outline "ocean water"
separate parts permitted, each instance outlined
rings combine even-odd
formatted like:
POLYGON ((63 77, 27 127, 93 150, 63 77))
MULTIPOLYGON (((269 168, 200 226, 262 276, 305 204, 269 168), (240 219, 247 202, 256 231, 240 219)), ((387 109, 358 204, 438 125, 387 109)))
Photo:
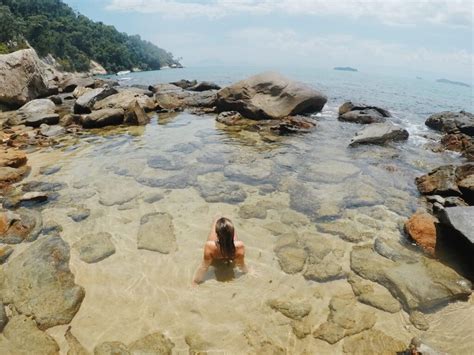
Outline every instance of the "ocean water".
MULTIPOLYGON (((258 353, 271 344, 291 354, 309 353, 330 354, 343 352, 344 339, 332 345, 311 335, 299 340, 292 332, 292 320, 268 307, 268 301, 274 299, 299 300, 311 304, 309 319, 312 332, 327 320, 329 300, 340 295, 354 295, 345 277, 325 282, 306 280, 302 271, 291 274, 283 272, 274 249, 283 238, 297 238, 299 245, 318 240, 338 250, 329 256, 345 273, 350 273, 350 253, 354 245, 372 243, 378 236, 402 243, 422 257, 402 232, 404 221, 422 205, 414 183, 414 178, 442 164, 459 163, 463 159, 456 153, 434 153, 428 148, 440 135, 425 128, 424 121, 431 113, 447 110, 473 110, 472 89, 414 79, 389 77, 335 71, 301 70, 294 68, 281 73, 307 83, 327 95, 329 99, 323 111, 312 116, 317 125, 311 133, 269 138, 254 132, 227 127, 216 122, 215 115, 194 115, 188 112, 151 114, 151 123, 143 127, 116 127, 85 131, 78 137, 65 137, 58 146, 28 155, 32 171, 27 179, 65 183, 57 199, 40 207, 45 221, 54 221, 63 227, 62 237, 72 246, 86 233, 110 232, 116 249, 115 254, 95 264, 84 264, 73 246, 70 265, 78 283, 86 289, 86 298, 71 324, 72 332, 89 351, 104 341, 121 341, 127 344, 155 331, 163 331, 175 344, 174 354, 186 354, 190 348, 184 338, 197 335, 205 340, 207 351, 218 354, 258 353), (254 271, 251 275, 235 274, 231 282, 219 282, 217 269, 211 267, 204 283, 197 288, 191 287, 192 277, 202 258, 202 250, 215 214, 222 214, 234 220, 240 239, 245 242, 247 262, 254 271), (348 147, 349 140, 362 126, 337 121, 337 108, 347 99, 385 107, 393 113, 393 121, 409 130, 409 141, 381 147, 375 146, 348 147), (154 212, 164 212, 171 216, 177 249, 167 255, 138 248, 137 241, 142 216, 154 212), (90 209, 90 217, 75 223, 66 215, 77 208, 90 209), (62 169, 50 176, 39 175, 39 168, 56 164, 62 169), (248 209, 265 213, 247 214, 248 209)), ((374 328, 407 345, 414 336, 422 336, 431 345, 442 351, 458 354, 469 353, 474 347, 473 331, 474 301, 472 297, 426 314, 431 329, 423 333, 412 325, 405 309, 391 314, 358 302, 357 308, 374 314, 377 320, 374 328)), ((190 68, 137 73, 118 78, 123 85, 149 85, 184 79, 208 80, 223 85, 242 79, 261 69, 218 68, 190 68)), ((64 338, 65 326, 48 329, 66 354, 68 347, 64 338)), ((156 228, 157 239, 165 231, 156 228)))

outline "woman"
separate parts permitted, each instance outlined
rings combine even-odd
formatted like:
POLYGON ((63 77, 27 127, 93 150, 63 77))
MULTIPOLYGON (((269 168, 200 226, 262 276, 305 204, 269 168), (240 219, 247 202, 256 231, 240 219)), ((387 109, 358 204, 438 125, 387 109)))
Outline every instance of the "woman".
POLYGON ((237 240, 237 237, 233 223, 226 217, 216 218, 213 224, 207 241, 204 247, 204 257, 201 265, 197 270, 193 279, 193 286, 201 283, 210 265, 214 262, 221 261, 232 267, 236 266, 240 268, 242 272, 246 273, 249 272, 244 260, 245 252, 245 248, 243 243, 237 240))

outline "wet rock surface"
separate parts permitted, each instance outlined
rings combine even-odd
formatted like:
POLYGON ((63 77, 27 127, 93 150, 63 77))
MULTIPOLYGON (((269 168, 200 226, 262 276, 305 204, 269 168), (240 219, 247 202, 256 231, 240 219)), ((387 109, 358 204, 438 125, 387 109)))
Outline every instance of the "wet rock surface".
POLYGON ((403 351, 406 347, 404 342, 394 338, 377 329, 371 329, 349 338, 344 339, 343 348, 344 353, 361 355, 366 354, 394 354, 403 351))
POLYGON ((416 213, 410 217, 404 225, 405 231, 416 243, 422 247, 424 251, 425 251, 431 255, 435 255, 436 241, 436 228, 435 224, 437 221, 434 217, 427 213, 416 213))
POLYGON ((23 209, 19 209, 15 211, 6 211, 0 212, 0 241, 9 244, 15 244, 23 242, 32 242, 38 237, 42 229, 42 218, 40 213, 33 210, 23 209))
POLYGON ((77 242, 73 244, 73 248, 78 252, 81 260, 87 263, 96 263, 107 258, 115 253, 115 247, 111 240, 112 236, 111 234, 106 232, 94 234, 89 234, 84 236, 77 242))
POLYGON ((177 250, 176 238, 174 232, 173 221, 172 216, 167 213, 157 212, 159 213, 153 213, 146 215, 141 218, 140 227, 138 232, 137 241, 138 249, 144 249, 159 252, 163 254, 168 254, 177 250))
POLYGON ((443 131, 449 133, 455 131, 459 131, 466 134, 470 136, 474 136, 474 115, 471 113, 466 111, 454 112, 446 111, 431 115, 426 121, 425 123, 427 126, 436 130, 443 131))
POLYGON ((386 110, 375 106, 371 106, 363 104, 355 104, 349 101, 345 103, 339 107, 339 114, 338 119, 342 121, 350 122, 354 123, 365 124, 382 123, 386 121, 386 118, 391 116, 389 112, 386 110))
POLYGON ((287 317, 292 319, 299 320, 305 317, 310 313, 312 308, 310 304, 301 300, 297 300, 276 299, 270 300, 267 303, 271 308, 278 311, 287 317))
POLYGON ((85 293, 83 288, 75 284, 73 275, 69 269, 69 246, 58 236, 47 236, 30 245, 27 249, 6 264, 3 270, 3 281, 0 287, 0 291, 4 303, 14 305, 18 311, 23 314, 33 316, 40 329, 45 329, 57 325, 69 323, 77 312, 83 300, 85 293))
POLYGON ((390 123, 376 123, 378 124, 373 124, 356 133, 356 135, 351 139, 350 146, 355 146, 363 144, 376 144, 381 145, 386 144, 393 141, 400 141, 407 140, 409 135, 407 131, 400 127, 394 125, 390 123))

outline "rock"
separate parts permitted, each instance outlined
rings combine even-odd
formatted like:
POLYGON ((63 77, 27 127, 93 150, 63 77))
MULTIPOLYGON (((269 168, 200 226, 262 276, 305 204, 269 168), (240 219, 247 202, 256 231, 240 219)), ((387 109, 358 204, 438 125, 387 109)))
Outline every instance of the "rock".
POLYGON ((393 261, 398 261, 408 263, 414 263, 419 261, 419 254, 411 250, 404 246, 397 240, 389 238, 381 237, 377 237, 374 242, 374 246, 373 249, 380 255, 384 257, 393 261))
POLYGON ((14 212, 8 211, 0 212, 0 242, 10 244, 16 244, 24 241, 29 242, 35 241, 42 229, 42 221, 41 214, 37 211, 25 209, 19 209, 14 212))
POLYGON ((147 161, 148 166, 154 169, 173 170, 181 170, 186 167, 187 163, 183 158, 178 155, 172 156, 170 155, 166 156, 160 155, 150 157, 147 161))
POLYGON ((384 109, 375 106, 371 106, 364 104, 355 104, 350 101, 346 102, 340 106, 338 111, 339 115, 343 115, 351 111, 358 110, 362 110, 371 109, 377 111, 378 113, 384 117, 389 117, 391 116, 390 112, 384 109))
POLYGON ((295 320, 293 320, 290 324, 294 333, 298 339, 303 339, 312 332, 312 326, 310 322, 309 323, 308 318, 306 318, 301 321, 295 320))
POLYGON ((115 187, 108 184, 98 184, 97 189, 100 194, 99 203, 105 206, 122 205, 135 199, 138 195, 138 191, 132 187, 123 189, 117 191, 115 187))
POLYGON ((392 296, 388 290, 377 284, 372 284, 369 282, 354 274, 350 274, 348 281, 351 286, 355 296, 359 302, 366 304, 378 309, 391 313, 395 313, 401 310, 401 306, 399 302, 392 296))
POLYGON ((111 125, 119 125, 123 123, 124 117, 124 111, 121 109, 102 109, 93 112, 89 114, 82 116, 80 120, 80 124, 85 128, 99 128, 111 125))
MULTIPOLYGON (((4 264, 12 253, 13 253, 13 249, 11 246, 5 245, 0 245, 0 264, 4 264)), ((0 331, 1 333, 1 329, 0 331)))
POLYGON ((376 123, 371 125, 356 133, 356 135, 351 139, 350 146, 354 146, 362 144, 375 144, 382 145, 392 141, 398 141, 407 140, 409 135, 405 129, 396 126, 390 123, 376 123))
POLYGON ((45 69, 45 65, 41 61, 33 49, 24 49, 8 54, 0 55, 0 104, 4 104, 13 107, 18 107, 38 97, 44 96, 48 95, 49 91, 45 69))
POLYGON ((67 342, 69 349, 67 355, 90 355, 90 354, 72 333, 71 331, 71 327, 69 326, 64 336, 67 342))
POLYGON ((152 204, 153 203, 157 202, 161 200, 165 197, 163 194, 159 193, 153 193, 149 194, 145 197, 143 199, 144 202, 152 204))
POLYGON ((409 319, 412 324, 418 329, 424 331, 425 331, 429 329, 429 324, 424 314, 418 311, 414 311, 410 313, 409 319))
POLYGON ((434 203, 436 202, 441 204, 442 205, 446 204, 445 203, 445 198, 441 197, 443 196, 435 195, 431 195, 433 196, 426 196, 426 198, 429 202, 434 203))
POLYGON ((112 237, 110 233, 102 232, 103 233, 92 234, 88 234, 84 236, 77 242, 73 244, 73 248, 78 251, 80 259, 87 263, 96 263, 114 254, 116 250, 114 245, 111 240, 112 237))
POLYGON ((351 269, 362 277, 378 283, 387 288, 402 304, 407 311, 429 309, 451 301, 469 296, 471 292, 471 283, 459 275, 453 270, 434 260, 421 256, 418 262, 409 264, 398 262, 393 262, 375 253, 370 246, 357 246, 353 248, 351 255, 351 269))
POLYGON ((330 302, 329 307, 330 312, 326 322, 323 324, 313 332, 313 336, 329 343, 334 344, 344 338, 344 337, 360 333, 365 330, 371 329, 374 325, 376 321, 376 317, 374 313, 362 310, 357 306, 354 298, 346 296, 341 296, 333 297, 330 302))
POLYGON ((59 125, 52 125, 52 126, 45 124, 41 124, 40 128, 40 132, 43 136, 48 137, 56 137, 58 136, 66 133, 66 129, 63 127, 59 125))
POLYGON ((266 72, 243 80, 221 90, 217 94, 217 100, 216 104, 218 112, 231 111, 236 111, 240 113, 245 117, 252 119, 279 119, 289 116, 314 112, 321 111, 327 100, 325 96, 317 91, 301 83, 290 80, 276 73, 266 72))
POLYGON ((117 93, 95 103, 93 108, 94 110, 111 109, 118 109, 127 110, 135 100, 147 113, 156 109, 156 104, 153 99, 146 95, 133 90, 125 89, 127 90, 122 90, 117 93))
POLYGON ((462 193, 463 198, 471 204, 474 204, 474 174, 471 175, 463 179, 458 182, 458 187, 462 193))
POLYGON ((59 105, 63 104, 63 99, 62 97, 58 95, 56 95, 48 97, 54 104, 58 106, 59 105))
POLYGON ((130 355, 132 354, 129 350, 127 346, 121 342, 117 341, 112 341, 110 342, 105 342, 99 345, 94 348, 94 355, 130 355))
POLYGON ((224 124, 228 126, 245 126, 254 125, 257 123, 253 120, 250 120, 243 117, 239 112, 235 111, 226 111, 218 114, 216 118, 216 121, 220 123, 224 124))
POLYGON ((332 161, 327 161, 309 165, 302 170, 298 177, 304 180, 309 181, 320 183, 335 183, 342 182, 347 179, 351 177, 356 177, 360 173, 360 169, 353 164, 346 162, 331 160, 332 161))
POLYGON ((174 85, 166 84, 160 84, 154 87, 156 105, 162 110, 167 111, 179 111, 187 108, 194 107, 209 108, 215 106, 216 93, 213 91, 195 92, 184 90, 174 85))
POLYGON ((174 232, 173 221, 170 214, 162 212, 148 214, 142 217, 141 220, 137 238, 138 249, 144 249, 152 251, 156 251, 164 254, 168 254, 177 250, 176 238, 174 232))
POLYGON ((61 81, 59 85, 62 90, 62 92, 66 93, 73 92, 77 87, 92 88, 95 86, 95 82, 93 78, 91 77, 85 77, 80 75, 74 74, 69 74, 64 76, 63 80, 61 81))
POLYGON ((57 222, 51 220, 47 220, 43 225, 42 234, 47 235, 52 234, 59 235, 63 230, 62 226, 57 223, 57 222))
POLYGON ((267 159, 250 162, 246 164, 240 163, 236 163, 227 165, 224 169, 224 176, 232 180, 241 181, 247 183, 253 184, 257 184, 262 183, 270 179, 272 175, 272 162, 267 159))
POLYGON ((343 345, 343 349, 344 353, 359 355, 374 354, 401 354, 405 348, 405 343, 397 339, 391 337, 379 330, 375 329, 371 329, 349 338, 345 339, 343 345))
POLYGON ((435 255, 436 243, 436 229, 435 224, 437 221, 434 217, 429 214, 425 212, 420 213, 416 213, 409 218, 406 222, 404 226, 405 232, 425 251, 432 256, 435 255))
POLYGON ((461 195, 461 192, 458 187, 456 181, 456 168, 452 165, 448 165, 444 166, 441 166, 435 169, 426 175, 421 176, 416 178, 415 181, 418 189, 420 193, 426 195, 430 195, 435 194, 443 196, 454 196, 461 195))
POLYGON ((256 202, 258 203, 254 205, 250 205, 246 204, 240 207, 239 212, 238 212, 240 217, 244 219, 256 218, 261 219, 265 219, 267 216, 267 211, 265 207, 260 203, 256 202))
POLYGON ((24 315, 17 315, 12 317, 4 329, 1 337, 0 338, 0 353, 7 354, 37 354, 54 355, 59 354, 60 348, 54 339, 46 333, 38 329, 34 320, 29 318, 24 315))
POLYGON ((91 90, 78 97, 74 105, 74 113, 79 114, 85 114, 90 113, 96 102, 104 99, 110 96, 118 93, 116 89, 112 87, 113 88, 109 88, 99 88, 91 90))
POLYGON ((207 354, 207 351, 210 346, 211 348, 211 343, 202 338, 199 334, 195 333, 189 333, 185 335, 185 341, 186 343, 189 347, 189 354, 192 355, 196 355, 200 354, 202 355, 207 354))
POLYGON ((251 354, 272 355, 286 355, 287 351, 280 346, 276 344, 277 342, 266 335, 262 332, 260 324, 259 326, 250 325, 244 330, 243 334, 252 350, 251 354))
POLYGON ((5 313, 5 308, 3 304, 3 303, 0 302, 0 333, 1 333, 8 322, 8 318, 6 312, 5 313))
POLYGON ((25 153, 21 151, 17 151, 12 149, 0 149, 0 167, 3 167, 18 168, 27 164, 27 157, 25 153))
POLYGON ((134 342, 127 347, 130 349, 131 354, 156 354, 171 355, 173 349, 175 345, 170 339, 163 334, 159 332, 155 332, 144 337, 134 342))
POLYGON ((429 127, 433 129, 450 133, 458 131, 465 134, 470 136, 474 136, 474 114, 465 111, 455 112, 446 111, 431 115, 426 121, 425 124, 429 127))
POLYGON ((459 152, 464 156, 469 157, 469 151, 473 148, 474 144, 474 135, 471 137, 462 133, 449 133, 444 135, 441 139, 440 144, 444 149, 459 152))
POLYGON ((212 82, 203 81, 198 83, 197 83, 194 85, 185 89, 193 91, 199 91, 197 92, 212 90, 220 90, 221 88, 220 86, 212 82))
POLYGON ((75 222, 80 222, 86 219, 90 216, 90 209, 83 206, 80 206, 75 209, 75 210, 68 212, 68 217, 69 217, 75 222))
POLYGON ((37 99, 29 102, 16 111, 16 113, 12 115, 8 118, 8 124, 14 126, 12 125, 17 125, 24 124, 27 126, 38 127, 42 124, 57 124, 59 121, 59 115, 55 113, 56 107, 54 103, 49 99, 37 99))
POLYGON ((58 182, 54 182, 50 183, 51 182, 34 181, 30 181, 21 185, 22 189, 22 191, 27 192, 33 191, 50 192, 56 192, 61 190, 65 188, 67 185, 63 183, 58 182))
POLYGON ((60 171, 62 167, 58 165, 53 165, 51 166, 44 166, 40 168, 39 172, 43 175, 52 175, 60 171))
POLYGON ((290 274, 294 274, 302 271, 306 261, 307 255, 304 249, 300 247, 292 246, 284 246, 286 247, 279 248, 275 251, 281 268, 284 272, 290 274))
POLYGON ((4 167, 0 167, 0 188, 11 184, 19 181, 28 173, 29 169, 27 166, 23 166, 19 168, 4 167))
POLYGON ((471 244, 474 244, 474 205, 469 207, 450 207, 446 208, 442 211, 440 216, 440 220, 443 224, 448 226, 452 228, 459 233, 465 238, 470 241, 471 244))
POLYGON ((219 202, 232 204, 236 204, 244 201, 248 197, 241 185, 234 183, 229 183, 220 173, 210 173, 208 174, 197 176, 197 182, 196 187, 203 199, 208 203, 219 202))
POLYGON ((139 104, 137 100, 134 100, 130 105, 125 112, 124 124, 131 125, 145 125, 149 123, 150 122, 150 118, 148 117, 143 109, 139 104))
MULTIPOLYGON (((181 88, 183 89, 187 89, 192 87, 198 84, 199 83, 195 80, 189 81, 190 80, 181 79, 180 81, 172 82, 170 82, 170 84, 181 88)), ((154 87, 151 87, 152 91, 156 91, 154 87)))
POLYGON ((300 320, 307 316, 312 310, 311 304, 306 301, 302 300, 286 299, 274 299, 268 301, 267 304, 273 309, 278 311, 287 317, 296 320, 300 320))
POLYGON ((77 312, 85 295, 84 289, 74 283, 74 277, 69 268, 69 246, 58 236, 46 236, 37 241, 3 267, 3 280, 0 289, 4 303, 11 304, 22 314, 33 316, 40 329, 46 329, 57 325, 68 324, 77 312))
MULTIPOLYGON (((455 196, 450 196, 445 198, 444 207, 462 207, 469 206, 462 198, 455 196)), ((459 183, 457 187, 461 187, 459 183)))

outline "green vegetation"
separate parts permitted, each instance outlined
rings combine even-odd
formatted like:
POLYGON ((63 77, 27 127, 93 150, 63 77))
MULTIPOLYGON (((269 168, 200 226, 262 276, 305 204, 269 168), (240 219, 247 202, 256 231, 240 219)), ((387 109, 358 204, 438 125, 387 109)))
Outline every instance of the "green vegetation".
POLYGON ((6 53, 26 47, 25 39, 42 57, 51 54, 59 60, 63 70, 72 71, 88 71, 91 59, 101 64, 109 72, 114 72, 136 68, 143 70, 155 70, 166 65, 178 64, 171 54, 149 42, 141 39, 138 35, 132 36, 117 31, 113 26, 109 26, 99 22, 95 22, 80 14, 75 13, 71 8, 60 0, 0 0, 0 53, 6 53))

